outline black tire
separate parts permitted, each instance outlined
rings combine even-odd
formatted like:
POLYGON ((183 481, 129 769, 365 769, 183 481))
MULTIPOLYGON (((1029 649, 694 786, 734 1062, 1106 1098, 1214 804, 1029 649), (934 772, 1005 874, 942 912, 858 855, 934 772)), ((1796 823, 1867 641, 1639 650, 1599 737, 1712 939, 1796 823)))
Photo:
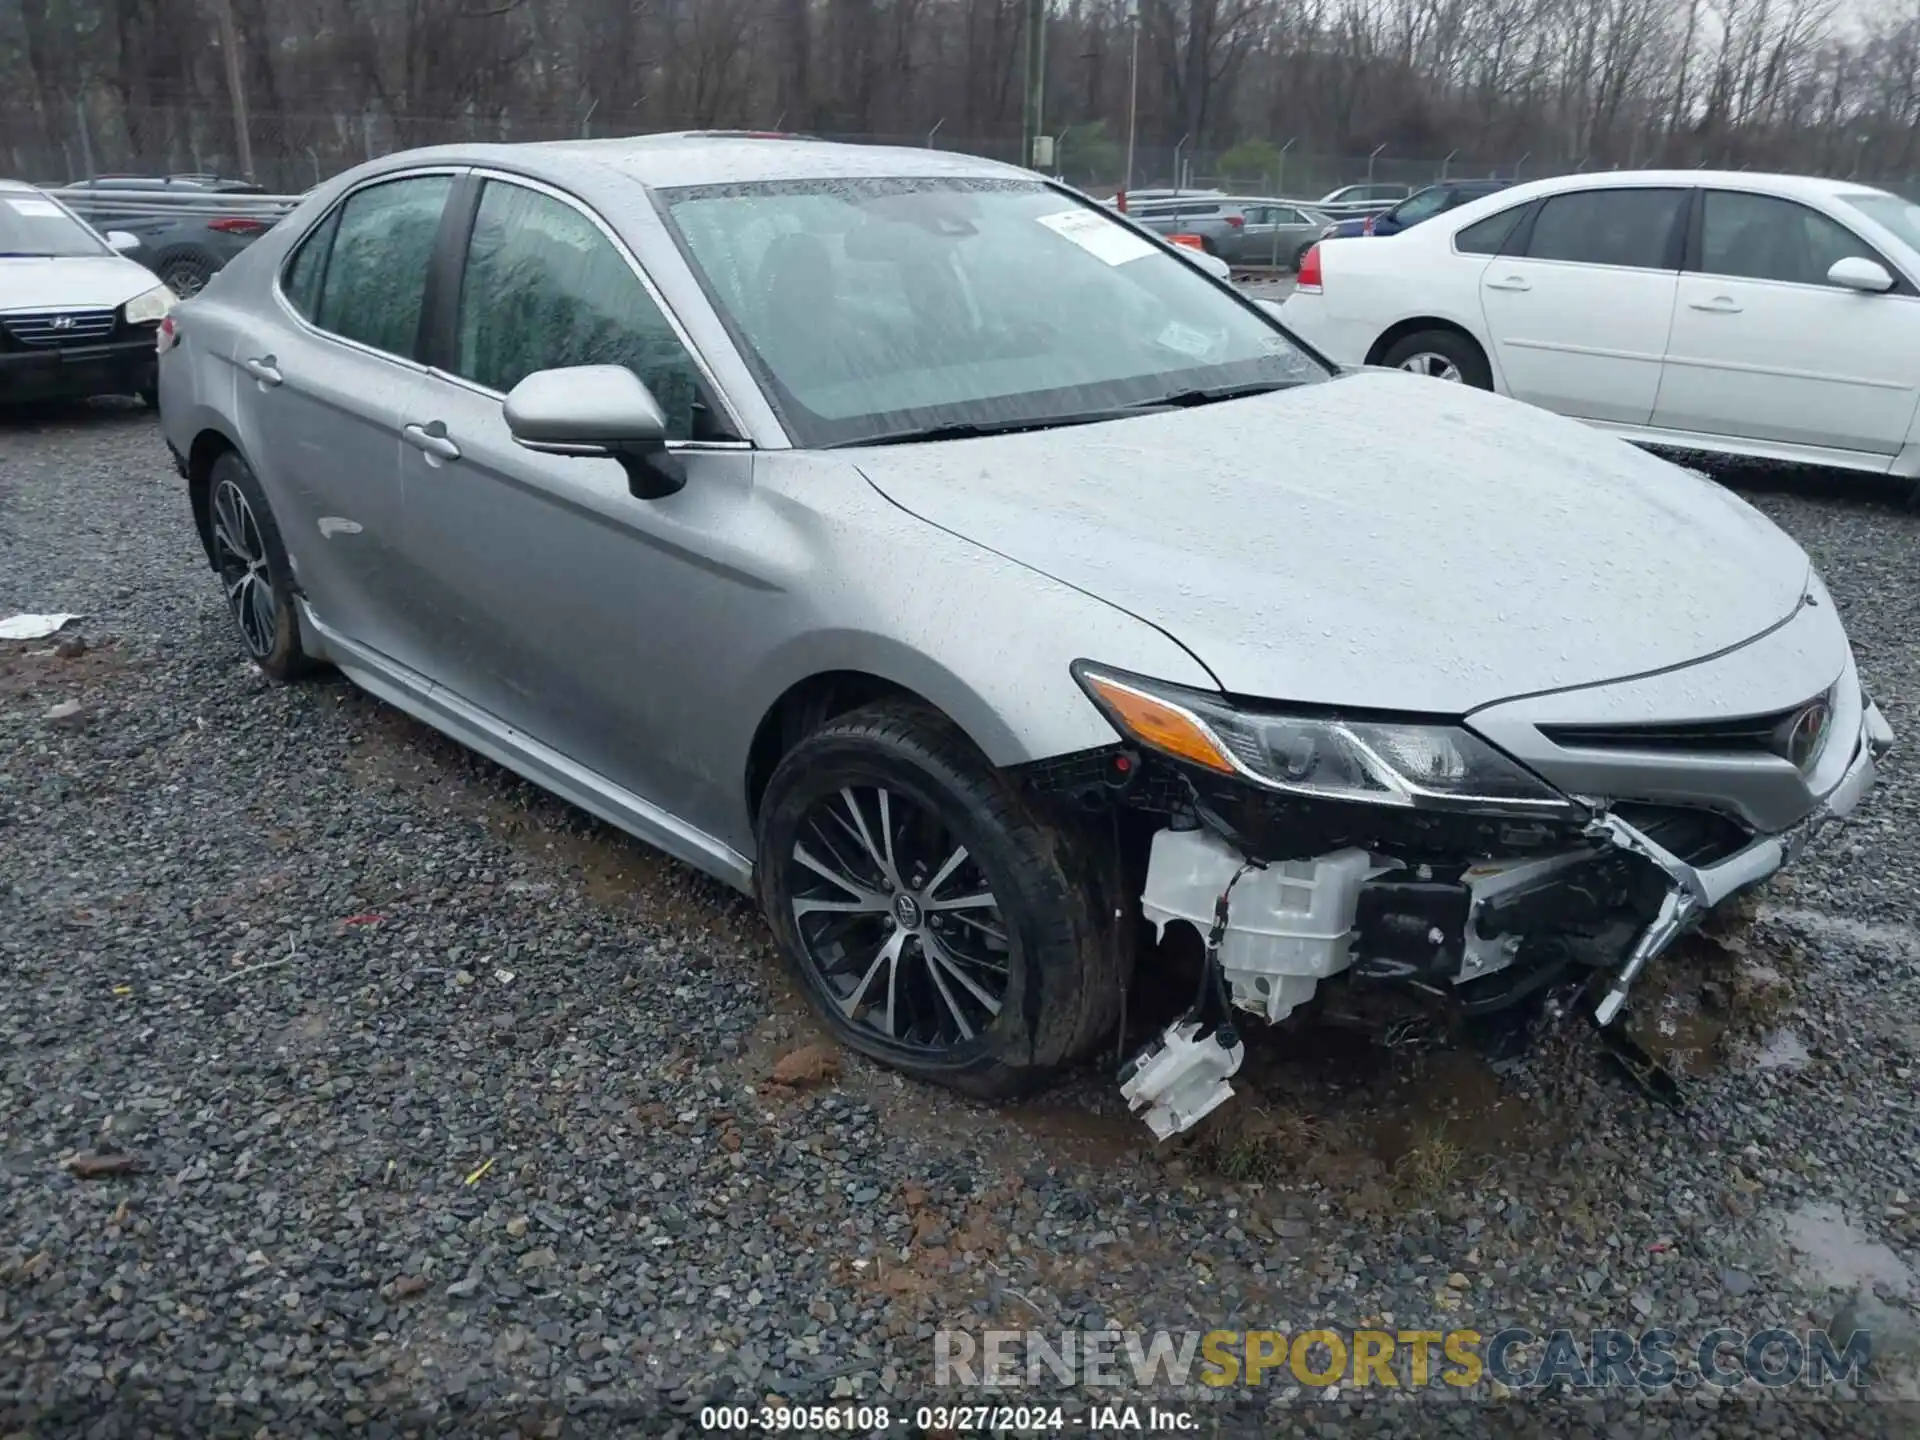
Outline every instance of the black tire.
POLYGON ((210 252, 194 247, 163 251, 153 262, 152 270, 182 300, 198 293, 222 266, 221 261, 210 252))
POLYGON ((1477 343, 1460 331, 1435 328, 1412 333, 1402 337, 1386 350, 1379 363, 1388 368, 1404 368, 1422 356, 1445 360, 1458 373, 1458 382, 1484 390, 1493 389, 1489 362, 1477 343))
MULTIPOLYGON (((1000 1099, 1032 1091, 1063 1065, 1084 1056, 1114 1028, 1122 997, 1126 951, 1110 921, 1117 889, 1110 857, 1035 812, 947 718, 914 702, 887 700, 844 714, 800 741, 778 764, 763 797, 758 820, 758 894, 785 960, 828 1027, 841 1042, 891 1067, 978 1097, 1000 1099), (857 874, 844 857, 865 861, 879 844, 903 873, 899 893, 879 881, 866 882, 896 902, 891 913, 815 916, 803 924, 795 903, 820 898, 816 874, 795 857, 799 847, 826 850, 843 874, 857 874), (911 1044, 911 1034, 966 1008, 925 947, 930 934, 944 955, 958 954, 961 940, 1005 961, 998 1012, 970 1038, 911 1044), (885 996, 873 989, 867 944, 892 943, 902 927, 897 901, 908 889, 909 852, 914 835, 944 835, 932 849, 964 848, 966 859, 952 879, 912 890, 926 903, 919 930, 908 932, 897 965, 902 1015, 895 1008, 895 968, 887 967, 885 996), (953 930, 954 915, 935 900, 958 883, 992 897, 1004 947, 953 930), (877 801, 884 789, 902 815, 919 814, 924 830, 901 817, 863 852, 847 816, 845 795, 855 795, 862 834, 879 831, 877 801), (823 957, 838 950, 846 962, 831 975, 823 957), (836 975, 854 987, 850 996, 833 985, 836 975)), ((969 969, 991 990, 994 972, 969 969)), ((827 896, 853 892, 829 883, 827 896)))
POLYGON ((314 668, 301 646, 291 569, 271 508, 252 470, 238 454, 228 450, 214 461, 209 474, 207 509, 212 560, 247 655, 271 678, 285 682, 295 680, 314 668), (235 504, 229 490, 244 500, 244 508, 235 504))

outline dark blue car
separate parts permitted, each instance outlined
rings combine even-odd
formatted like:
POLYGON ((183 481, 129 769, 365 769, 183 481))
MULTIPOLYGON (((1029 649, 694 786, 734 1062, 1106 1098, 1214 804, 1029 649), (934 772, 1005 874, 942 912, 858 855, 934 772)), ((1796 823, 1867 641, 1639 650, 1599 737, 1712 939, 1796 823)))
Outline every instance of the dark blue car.
POLYGON ((1513 182, 1507 180, 1484 179, 1446 181, 1423 188, 1380 215, 1342 221, 1328 228, 1320 238, 1342 238, 1391 235, 1466 203, 1509 187, 1513 182))

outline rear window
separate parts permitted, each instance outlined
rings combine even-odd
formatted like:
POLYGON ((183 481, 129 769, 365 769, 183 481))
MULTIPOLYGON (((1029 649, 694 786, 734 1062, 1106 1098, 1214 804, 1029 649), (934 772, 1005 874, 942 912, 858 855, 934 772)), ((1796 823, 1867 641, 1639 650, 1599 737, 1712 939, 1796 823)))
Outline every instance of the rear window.
POLYGON ((1499 252, 1528 208, 1523 204, 1498 213, 1466 227, 1455 237, 1455 248, 1459 253, 1493 255, 1499 252))

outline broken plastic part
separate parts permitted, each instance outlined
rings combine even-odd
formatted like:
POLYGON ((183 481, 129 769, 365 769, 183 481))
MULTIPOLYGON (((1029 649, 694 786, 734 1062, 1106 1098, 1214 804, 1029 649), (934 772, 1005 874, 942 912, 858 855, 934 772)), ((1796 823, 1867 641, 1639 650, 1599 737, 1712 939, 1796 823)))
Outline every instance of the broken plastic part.
POLYGON ((1140 1114, 1160 1141, 1187 1130, 1233 1096, 1228 1078, 1238 1071, 1244 1057, 1244 1047, 1228 1027, 1202 1035, 1199 1021, 1182 1021, 1171 1026, 1124 1068, 1121 1091, 1131 1110, 1140 1114))
POLYGON ((1274 863, 1240 876, 1246 857, 1221 838, 1205 830, 1162 830, 1154 836, 1141 908, 1161 936, 1169 920, 1185 920, 1206 938, 1219 923, 1218 901, 1232 884, 1230 920, 1219 930, 1218 963, 1232 990, 1232 1004, 1277 1022, 1314 994, 1318 981, 1346 969, 1351 964, 1354 917, 1360 885, 1382 869, 1364 849, 1345 849, 1312 859, 1274 863))

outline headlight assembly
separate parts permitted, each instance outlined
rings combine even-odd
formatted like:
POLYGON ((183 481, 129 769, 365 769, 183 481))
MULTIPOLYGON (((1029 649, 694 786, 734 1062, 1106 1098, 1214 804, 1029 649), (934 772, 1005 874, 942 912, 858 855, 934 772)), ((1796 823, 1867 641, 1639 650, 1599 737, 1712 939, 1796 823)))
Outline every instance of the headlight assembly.
POLYGON ((125 320, 130 324, 156 323, 165 318, 173 307, 175 298, 172 291, 165 285, 158 285, 127 302, 124 307, 125 320))
POLYGON ((1537 814, 1570 811, 1572 802, 1480 738, 1459 726, 1309 716, 1241 709, 1215 696, 1077 662, 1072 670, 1084 690, 1123 735, 1160 753, 1276 791, 1325 799, 1403 807, 1443 808, 1537 814))

